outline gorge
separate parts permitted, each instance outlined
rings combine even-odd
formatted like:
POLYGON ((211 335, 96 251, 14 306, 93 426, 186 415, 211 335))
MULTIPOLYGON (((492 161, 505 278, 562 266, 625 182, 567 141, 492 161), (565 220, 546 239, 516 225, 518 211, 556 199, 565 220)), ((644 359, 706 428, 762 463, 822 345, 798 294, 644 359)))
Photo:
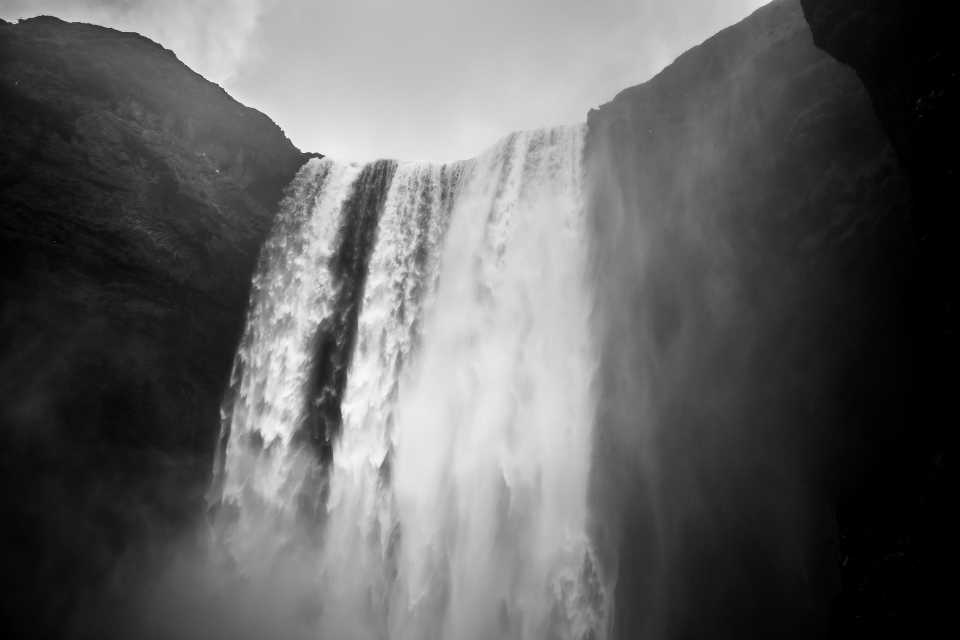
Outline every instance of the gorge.
POLYGON ((862 582, 849 583, 846 509, 923 418, 911 377, 917 365, 912 289, 918 261, 911 222, 916 186, 858 74, 816 47, 799 1, 778 0, 684 54, 653 78, 589 113, 584 124, 512 133, 475 158, 446 165, 383 159, 360 166, 298 151, 272 122, 189 71, 171 53, 139 36, 44 17, 1 26, 3 243, 3 412, 4 562, 9 617, 35 637, 543 638, 844 637, 885 625, 927 625, 913 608, 895 622, 872 612, 862 582))

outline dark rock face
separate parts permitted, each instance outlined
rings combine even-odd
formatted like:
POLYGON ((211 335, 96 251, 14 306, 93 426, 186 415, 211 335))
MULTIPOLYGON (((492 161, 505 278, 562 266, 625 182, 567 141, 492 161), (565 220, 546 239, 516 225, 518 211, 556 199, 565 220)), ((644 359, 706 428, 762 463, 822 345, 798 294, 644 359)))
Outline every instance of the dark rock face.
POLYGON ((173 53, 138 35, 47 17, 0 25, 0 451, 2 455, 3 571, 4 604, 36 637, 58 634, 78 610, 90 610, 96 586, 131 549, 168 534, 200 511, 219 421, 219 403, 241 332, 253 268, 283 189, 307 159, 265 115, 241 105, 178 61, 173 53))
POLYGON ((953 607, 950 587, 956 573, 956 427, 960 422, 957 402, 960 314, 960 227, 956 197, 958 171, 960 48, 948 3, 895 0, 801 0, 816 45, 854 69, 869 92, 874 110, 910 179, 915 197, 912 218, 917 244, 917 268, 912 289, 911 335, 914 349, 913 382, 909 418, 895 447, 880 452, 864 482, 844 498, 837 511, 843 555, 843 590, 831 625, 837 637, 885 636, 900 637, 931 637, 951 622, 946 615, 953 607))
POLYGON ((778 0, 688 52, 647 83, 626 90, 589 115, 586 154, 589 211, 593 224, 601 357, 592 503, 602 561, 616 578, 614 638, 802 638, 827 636, 832 603, 840 589, 837 530, 832 507, 855 485, 873 451, 896 443, 908 398, 907 294, 915 252, 909 221, 911 187, 855 73, 815 47, 797 0, 778 0))
POLYGON ((957 175, 957 158, 953 151, 960 129, 957 119, 960 76, 958 69, 958 45, 948 3, 897 0, 802 0, 803 9, 812 31, 816 45, 855 70, 869 92, 875 110, 914 186, 919 207, 915 214, 919 237, 948 233, 957 223, 956 207, 944 211, 930 206, 953 199, 952 187, 957 175))

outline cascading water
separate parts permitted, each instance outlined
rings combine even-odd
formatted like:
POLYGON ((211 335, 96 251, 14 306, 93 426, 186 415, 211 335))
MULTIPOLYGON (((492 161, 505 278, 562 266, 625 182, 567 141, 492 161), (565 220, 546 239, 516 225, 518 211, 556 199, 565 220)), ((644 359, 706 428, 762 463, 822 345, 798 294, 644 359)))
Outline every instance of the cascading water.
POLYGON ((363 166, 313 160, 300 171, 264 249, 254 284, 253 303, 225 406, 223 435, 213 493, 221 502, 217 531, 248 596, 270 599, 296 621, 297 636, 346 639, 463 640, 487 638, 598 640, 605 635, 609 603, 588 539, 587 485, 594 411, 591 386, 597 360, 589 326, 592 303, 587 284, 582 158, 583 125, 512 134, 476 159, 450 165, 380 162, 363 166))

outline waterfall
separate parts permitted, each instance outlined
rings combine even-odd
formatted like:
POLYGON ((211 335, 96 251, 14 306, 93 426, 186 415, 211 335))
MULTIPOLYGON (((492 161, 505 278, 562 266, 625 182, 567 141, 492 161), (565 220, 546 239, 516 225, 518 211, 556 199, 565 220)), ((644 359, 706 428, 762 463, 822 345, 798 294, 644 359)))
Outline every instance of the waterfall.
POLYGON ((215 531, 248 597, 271 600, 299 637, 408 640, 463 640, 496 638, 576 640, 604 638, 610 603, 588 536, 587 484, 595 409, 592 384, 597 356, 589 328, 592 298, 588 288, 582 157, 584 125, 514 133, 475 159, 451 164, 380 161, 361 166, 323 159, 308 162, 291 186, 257 268, 247 326, 224 405, 222 437, 211 495, 219 505, 215 531))

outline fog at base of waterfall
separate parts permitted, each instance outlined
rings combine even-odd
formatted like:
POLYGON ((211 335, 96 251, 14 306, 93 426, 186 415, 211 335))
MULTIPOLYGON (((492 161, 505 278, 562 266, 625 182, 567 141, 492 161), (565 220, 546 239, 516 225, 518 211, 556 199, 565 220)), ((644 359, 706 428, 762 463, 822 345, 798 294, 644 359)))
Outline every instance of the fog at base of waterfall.
POLYGON ((381 161, 374 166, 315 159, 304 167, 288 191, 256 273, 248 321, 223 409, 223 431, 211 497, 216 515, 211 528, 207 592, 229 621, 229 632, 191 623, 191 633, 370 639, 467 640, 493 637, 532 640, 600 639, 606 635, 612 585, 601 573, 590 542, 587 494, 595 407, 593 381, 598 359, 590 328, 593 299, 588 284, 582 161, 585 125, 513 133, 473 160, 449 164, 381 161))

